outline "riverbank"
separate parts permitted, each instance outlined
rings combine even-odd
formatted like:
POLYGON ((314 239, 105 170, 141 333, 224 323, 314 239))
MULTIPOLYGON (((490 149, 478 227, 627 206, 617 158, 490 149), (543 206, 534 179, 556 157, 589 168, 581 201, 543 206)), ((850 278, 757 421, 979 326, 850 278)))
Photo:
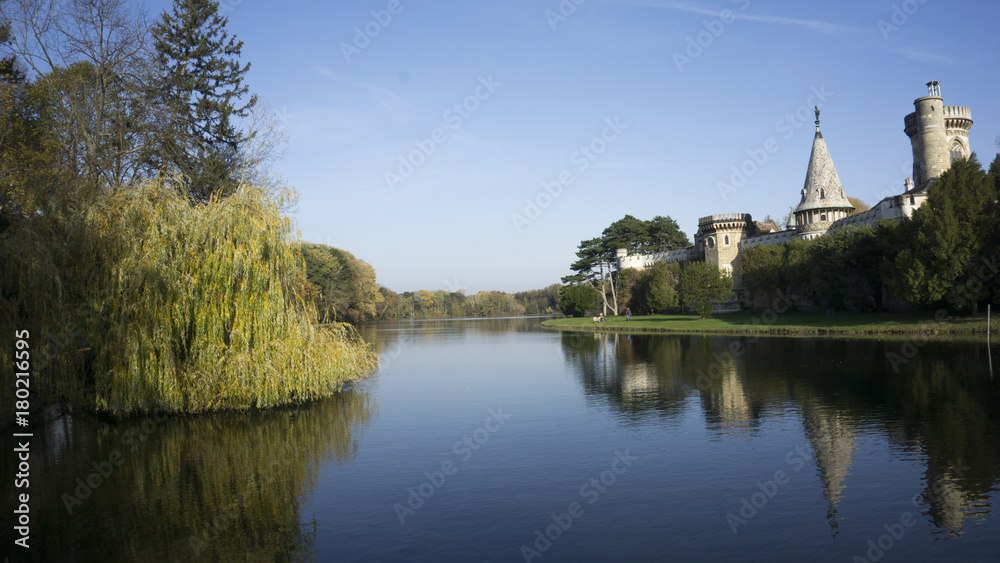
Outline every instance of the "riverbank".
MULTIPOLYGON (((694 315, 664 315, 634 316, 627 322, 625 316, 607 317, 605 323, 593 323, 593 317, 552 319, 541 324, 546 328, 565 331, 607 331, 637 333, 707 333, 799 336, 890 337, 921 335, 945 338, 985 338, 987 331, 986 315, 977 317, 947 316, 931 312, 895 313, 873 313, 839 312, 832 318, 821 312, 790 312, 779 314, 772 311, 760 312, 742 312, 716 315, 708 319, 701 319, 694 315)), ((991 334, 998 334, 998 323, 995 318, 991 323, 991 334)))

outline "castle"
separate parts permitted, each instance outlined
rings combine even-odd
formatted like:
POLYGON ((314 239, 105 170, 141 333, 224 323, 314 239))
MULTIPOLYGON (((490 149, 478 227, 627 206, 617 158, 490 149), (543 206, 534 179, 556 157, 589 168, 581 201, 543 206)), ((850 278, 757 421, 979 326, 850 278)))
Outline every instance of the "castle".
POLYGON ((626 249, 617 250, 618 268, 647 268, 658 262, 682 262, 703 261, 715 265, 733 277, 735 300, 728 305, 738 308, 744 297, 742 278, 739 266, 743 251, 757 245, 786 243, 794 239, 809 240, 846 227, 872 225, 882 220, 900 220, 909 216, 926 201, 928 187, 950 167, 953 161, 970 156, 968 137, 972 122, 970 108, 959 106, 944 106, 937 80, 927 83, 928 95, 914 100, 915 111, 904 117, 904 131, 910 139, 913 156, 912 178, 906 178, 904 193, 884 198, 867 211, 857 213, 847 197, 820 129, 819 112, 816 108, 816 131, 799 204, 794 209, 785 230, 778 230, 772 225, 753 221, 751 214, 735 213, 705 216, 700 219, 693 246, 656 254, 629 255, 626 249))

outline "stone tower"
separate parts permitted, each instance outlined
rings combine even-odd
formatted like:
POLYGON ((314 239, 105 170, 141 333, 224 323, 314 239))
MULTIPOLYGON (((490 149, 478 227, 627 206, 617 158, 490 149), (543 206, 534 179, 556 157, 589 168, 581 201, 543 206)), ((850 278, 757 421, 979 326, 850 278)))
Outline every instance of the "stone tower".
POLYGON ((969 131, 973 123, 970 108, 959 106, 944 106, 938 81, 927 82, 928 95, 914 100, 915 112, 906 115, 904 120, 905 132, 911 140, 913 159, 913 176, 915 191, 923 191, 951 166, 952 162, 970 156, 969 141, 969 131))
POLYGON ((855 210, 847 198, 819 126, 820 109, 816 108, 816 131, 806 177, 800 203, 794 211, 794 218, 797 238, 810 239, 823 235, 829 230, 833 222, 846 217, 855 210))
POLYGON ((721 270, 731 275, 734 282, 734 289, 742 289, 742 280, 739 265, 739 251, 741 241, 746 237, 754 234, 754 224, 750 214, 738 213, 710 215, 699 219, 698 230, 695 235, 695 244, 698 249, 703 252, 705 262, 715 265, 721 270))

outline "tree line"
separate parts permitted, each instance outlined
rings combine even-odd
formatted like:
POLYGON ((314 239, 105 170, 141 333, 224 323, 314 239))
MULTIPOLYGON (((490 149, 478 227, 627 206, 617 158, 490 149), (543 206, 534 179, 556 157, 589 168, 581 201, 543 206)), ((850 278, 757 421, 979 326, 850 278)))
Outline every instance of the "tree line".
POLYGON ((382 288, 385 304, 377 318, 432 318, 455 317, 495 317, 533 315, 548 315, 559 314, 558 293, 561 284, 553 284, 543 289, 518 292, 513 294, 499 291, 483 291, 467 296, 464 291, 450 292, 439 290, 434 292, 423 290, 398 294, 386 288, 382 288))
MULTIPOLYGON (((912 305, 925 308, 946 308, 958 313, 976 314, 987 302, 1000 300, 1000 153, 985 171, 975 155, 957 161, 928 188, 926 202, 908 219, 843 229, 812 240, 793 240, 786 244, 754 246, 743 251, 740 266, 747 304, 772 303, 777 292, 817 305, 868 311, 912 305)), ((562 279, 569 284, 560 291, 560 306, 567 315, 580 316, 596 311, 620 315, 628 307, 634 315, 695 310, 703 317, 711 313, 711 303, 731 299, 732 280, 713 266, 698 261, 686 265, 659 263, 645 270, 617 269, 616 250, 621 247, 643 254, 691 246, 672 219, 662 216, 646 222, 629 215, 606 228, 600 237, 582 241, 571 269, 575 273, 562 279)), ((865 209, 862 203, 852 201, 857 209, 865 209)))
POLYGON ((650 268, 641 271, 633 268, 619 269, 617 262, 617 249, 626 249, 633 253, 659 253, 691 246, 690 241, 680 230, 674 219, 658 215, 651 220, 643 220, 627 215, 606 228, 599 237, 582 241, 577 252, 578 260, 571 265, 572 275, 563 278, 563 282, 569 284, 560 292, 560 306, 565 315, 582 316, 599 309, 604 314, 622 315, 628 310, 635 314, 646 314, 695 311, 703 318, 707 318, 712 312, 712 302, 726 301, 732 298, 732 278, 714 266, 703 262, 694 262, 687 264, 658 262, 650 268))
POLYGON ((467 317, 487 317, 559 314, 558 294, 561 284, 555 284, 543 289, 520 292, 512 294, 499 291, 484 291, 467 296, 464 291, 426 290, 398 293, 376 283, 375 269, 349 252, 322 244, 302 243, 300 247, 303 255, 310 296, 315 303, 320 322, 346 321, 352 323, 381 319, 467 317))
MULTIPOLYGON (((714 302, 725 302, 733 297, 733 278, 715 266, 704 262, 690 262, 683 267, 680 263, 658 262, 651 267, 643 270, 627 268, 618 271, 613 275, 617 288, 615 299, 619 316, 627 310, 634 315, 641 315, 696 312, 702 319, 711 316, 714 302)), ((602 303, 601 293, 589 284, 577 284, 564 287, 559 298, 563 312, 570 316, 584 316, 599 309, 602 303)))
POLYGON ((748 295, 770 300, 777 291, 805 298, 819 304, 832 302, 836 307, 864 310, 877 310, 906 303, 925 308, 946 308, 957 313, 977 314, 981 306, 1000 298, 1000 154, 986 171, 973 153, 970 158, 959 160, 928 188, 926 202, 908 219, 901 221, 885 221, 873 226, 848 228, 808 241, 795 240, 783 245, 765 245, 747 249, 742 256, 742 274, 748 295), (883 287, 887 296, 899 303, 884 302, 883 287))

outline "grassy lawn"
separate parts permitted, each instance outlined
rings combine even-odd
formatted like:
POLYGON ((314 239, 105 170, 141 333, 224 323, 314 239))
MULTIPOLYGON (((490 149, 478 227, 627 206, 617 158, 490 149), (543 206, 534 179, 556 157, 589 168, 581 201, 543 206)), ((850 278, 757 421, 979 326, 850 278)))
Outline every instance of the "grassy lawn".
MULTIPOLYGON (((898 313, 861 313, 838 311, 834 317, 827 316, 825 312, 788 312, 780 314, 770 312, 744 312, 714 315, 708 319, 701 319, 694 315, 665 315, 633 316, 631 321, 626 322, 624 315, 616 317, 608 316, 605 323, 594 323, 592 317, 552 319, 544 322, 543 326, 559 330, 585 330, 635 332, 728 333, 750 334, 880 336, 918 334, 986 336, 986 317, 948 317, 941 321, 936 321, 934 312, 898 313)), ((1000 320, 991 320, 991 334, 997 334, 1000 320)))

